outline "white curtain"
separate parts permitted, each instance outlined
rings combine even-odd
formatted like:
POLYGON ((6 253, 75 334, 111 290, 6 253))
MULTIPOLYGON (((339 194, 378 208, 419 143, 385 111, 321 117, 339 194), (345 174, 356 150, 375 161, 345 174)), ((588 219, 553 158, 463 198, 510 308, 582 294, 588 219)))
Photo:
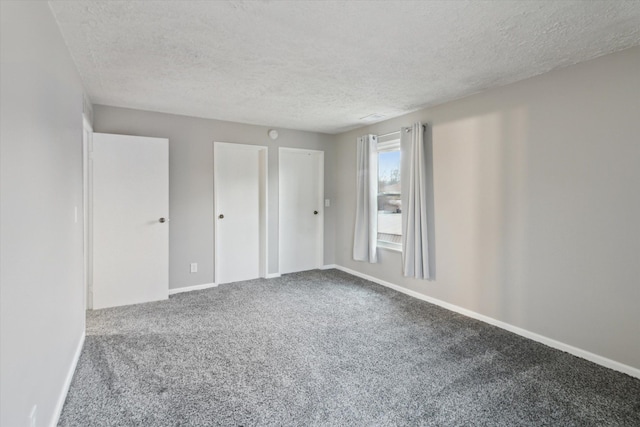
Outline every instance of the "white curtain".
POLYGON ((354 237, 353 258, 358 261, 367 261, 371 263, 377 262, 377 160, 377 137, 372 134, 357 138, 357 179, 356 202, 356 216, 354 237))
POLYGON ((403 244, 402 250, 403 266, 403 272, 404 276, 422 279, 431 279, 429 260, 428 233, 427 223, 428 201, 428 180, 427 171, 428 161, 424 138, 425 130, 421 123, 417 122, 410 128, 403 128, 401 132, 401 184, 403 244))

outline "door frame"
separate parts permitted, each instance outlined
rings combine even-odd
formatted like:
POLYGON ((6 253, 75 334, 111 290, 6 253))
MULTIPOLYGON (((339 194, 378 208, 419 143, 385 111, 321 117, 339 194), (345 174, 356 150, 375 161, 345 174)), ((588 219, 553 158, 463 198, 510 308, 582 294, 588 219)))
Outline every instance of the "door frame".
POLYGON ((92 295, 93 291, 92 250, 92 172, 93 130, 91 123, 84 113, 82 116, 83 127, 82 148, 83 178, 83 277, 83 298, 85 311, 93 308, 93 299, 92 295))
MULTIPOLYGON (((307 149, 288 147, 279 147, 278 156, 278 174, 280 178, 280 170, 282 166, 281 159, 281 153, 284 152, 310 153, 319 155, 319 159, 318 196, 319 197, 318 204, 321 215, 320 227, 317 248, 316 268, 321 268, 324 264, 324 223, 325 219, 324 210, 324 177, 325 173, 324 166, 324 156, 325 152, 322 150, 307 149)), ((279 225, 278 230, 278 245, 279 251, 278 262, 278 266, 280 273, 282 270, 282 253, 281 249, 282 235, 282 227, 279 225)), ((283 212, 281 202, 282 186, 282 182, 279 178, 278 187, 279 194, 278 201, 278 219, 280 224, 282 223, 281 214, 283 212)))
POLYGON ((218 231, 219 225, 216 217, 218 204, 217 171, 215 167, 215 159, 217 148, 222 147, 228 147, 239 149, 253 150, 258 152, 259 166, 258 174, 259 176, 259 270, 259 277, 265 278, 268 274, 269 247, 268 218, 268 146, 260 145, 214 141, 213 146, 213 179, 214 203, 213 207, 214 239, 214 283, 219 284, 219 246, 218 231))

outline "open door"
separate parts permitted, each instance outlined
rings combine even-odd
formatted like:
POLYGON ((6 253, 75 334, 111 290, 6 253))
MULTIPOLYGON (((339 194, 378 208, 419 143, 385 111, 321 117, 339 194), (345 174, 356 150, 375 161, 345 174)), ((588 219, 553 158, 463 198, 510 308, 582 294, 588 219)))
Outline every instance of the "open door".
POLYGON ((169 186, 168 173, 168 139, 94 133, 93 138, 93 289, 93 309, 168 299, 169 186))

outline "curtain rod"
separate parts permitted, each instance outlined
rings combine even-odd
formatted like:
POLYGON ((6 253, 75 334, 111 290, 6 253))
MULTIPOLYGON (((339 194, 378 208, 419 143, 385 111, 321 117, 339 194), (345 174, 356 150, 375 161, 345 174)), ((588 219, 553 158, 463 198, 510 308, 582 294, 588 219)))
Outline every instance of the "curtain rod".
POLYGON ((377 135, 379 139, 380 138, 390 136, 392 135, 401 133, 401 130, 397 130, 399 131, 396 131, 380 135, 377 135))
MULTIPOLYGON (((392 135, 401 133, 401 130, 397 130, 399 131, 396 131, 376 136, 379 138, 390 136, 392 135)), ((411 132, 412 128, 408 127, 406 129, 407 134, 409 132, 411 132)), ((422 125, 423 129, 426 129, 426 124, 424 124, 422 125)))

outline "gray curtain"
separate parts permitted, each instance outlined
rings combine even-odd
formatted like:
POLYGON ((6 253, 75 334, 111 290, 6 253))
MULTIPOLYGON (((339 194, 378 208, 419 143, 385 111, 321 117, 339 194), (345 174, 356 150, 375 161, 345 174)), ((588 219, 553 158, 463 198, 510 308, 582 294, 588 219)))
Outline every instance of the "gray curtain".
POLYGON ((353 259, 358 261, 377 262, 377 159, 377 137, 372 134, 357 138, 357 160, 356 217, 354 235, 353 259))
POLYGON ((424 137, 425 129, 421 123, 417 122, 410 128, 403 128, 401 132, 401 184, 403 244, 402 250, 403 266, 403 272, 404 276, 422 279, 431 279, 429 257, 427 216, 428 210, 428 197, 427 154, 424 137))

